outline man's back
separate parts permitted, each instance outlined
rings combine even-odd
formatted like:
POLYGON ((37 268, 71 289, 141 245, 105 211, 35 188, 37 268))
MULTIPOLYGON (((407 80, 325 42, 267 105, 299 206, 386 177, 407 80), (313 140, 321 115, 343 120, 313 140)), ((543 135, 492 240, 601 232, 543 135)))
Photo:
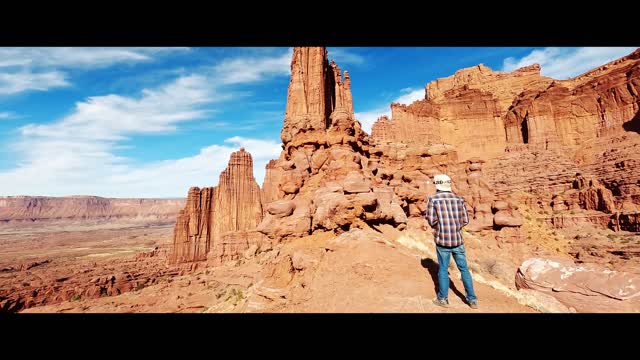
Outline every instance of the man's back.
POLYGON ((460 230, 469 223, 468 213, 463 198, 448 191, 439 191, 429 198, 427 206, 427 219, 431 227, 435 228, 435 240, 437 245, 448 247, 455 247, 463 244, 463 239, 460 230))

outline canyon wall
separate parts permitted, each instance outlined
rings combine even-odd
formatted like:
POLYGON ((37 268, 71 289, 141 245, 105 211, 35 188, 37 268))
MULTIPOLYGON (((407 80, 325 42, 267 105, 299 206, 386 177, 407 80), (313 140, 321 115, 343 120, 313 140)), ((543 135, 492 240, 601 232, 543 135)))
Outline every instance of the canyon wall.
POLYGON ((12 196, 8 197, 0 197, 0 222, 30 222, 39 221, 124 219, 129 220, 139 220, 143 221, 152 220, 162 221, 170 223, 174 222, 176 216, 185 203, 185 199, 121 199, 90 196, 51 197, 29 196, 12 196))

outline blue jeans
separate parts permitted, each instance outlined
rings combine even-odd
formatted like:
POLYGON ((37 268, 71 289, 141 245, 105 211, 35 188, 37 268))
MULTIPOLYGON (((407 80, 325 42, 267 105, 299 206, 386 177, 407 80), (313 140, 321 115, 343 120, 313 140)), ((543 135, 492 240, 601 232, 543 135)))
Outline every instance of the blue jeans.
POLYGON ((439 266, 438 276, 439 288, 437 295, 439 299, 448 299, 449 279, 448 269, 450 261, 450 256, 453 255, 454 260, 461 274, 462 281, 466 292, 466 298, 468 302, 475 302, 477 298, 474 291, 472 277, 469 271, 466 260, 464 245, 460 245, 452 248, 444 247, 436 245, 437 254, 437 258, 439 266))

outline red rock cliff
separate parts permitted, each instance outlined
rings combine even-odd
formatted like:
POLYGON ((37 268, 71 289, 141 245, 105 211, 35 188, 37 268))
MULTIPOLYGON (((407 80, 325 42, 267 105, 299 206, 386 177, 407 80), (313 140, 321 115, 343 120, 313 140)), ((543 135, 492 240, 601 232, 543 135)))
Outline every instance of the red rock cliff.
POLYGON ((506 142, 503 117, 515 97, 525 89, 540 89, 545 87, 553 80, 540 76, 540 67, 536 65, 521 68, 511 73, 497 72, 483 65, 459 70, 452 76, 434 81, 426 85, 424 100, 417 101, 410 105, 391 104, 392 120, 381 119, 373 126, 372 137, 379 142, 391 141, 422 145, 439 144, 448 144, 454 146, 462 160, 474 157, 490 158, 503 153, 506 142))
POLYGON ((640 120, 639 112, 640 90, 640 49, 631 54, 572 79, 554 82, 544 89, 527 89, 514 100, 513 106, 505 116, 506 137, 509 143, 543 144, 547 146, 564 146, 575 147, 597 138, 632 131, 638 132, 640 120))
POLYGON ((460 70, 450 77, 436 80, 426 85, 425 99, 409 105, 391 104, 392 120, 381 119, 372 127, 372 138, 380 142, 390 141, 424 145, 441 143, 453 145, 462 159, 478 156, 484 158, 495 158, 503 154, 507 144, 533 144, 542 149, 568 147, 572 151, 596 138, 640 131, 639 101, 640 83, 640 49, 629 55, 569 80, 556 80, 541 76, 539 65, 532 65, 507 73, 494 71, 483 65, 460 70))

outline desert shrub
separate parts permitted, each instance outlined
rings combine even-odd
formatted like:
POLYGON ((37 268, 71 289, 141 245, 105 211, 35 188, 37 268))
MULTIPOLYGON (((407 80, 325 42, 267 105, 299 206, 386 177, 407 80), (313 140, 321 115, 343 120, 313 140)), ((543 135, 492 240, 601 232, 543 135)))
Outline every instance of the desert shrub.
POLYGON ((230 301, 235 305, 245 298, 242 290, 234 288, 229 292, 228 291, 227 299, 226 297, 225 301, 230 301))

